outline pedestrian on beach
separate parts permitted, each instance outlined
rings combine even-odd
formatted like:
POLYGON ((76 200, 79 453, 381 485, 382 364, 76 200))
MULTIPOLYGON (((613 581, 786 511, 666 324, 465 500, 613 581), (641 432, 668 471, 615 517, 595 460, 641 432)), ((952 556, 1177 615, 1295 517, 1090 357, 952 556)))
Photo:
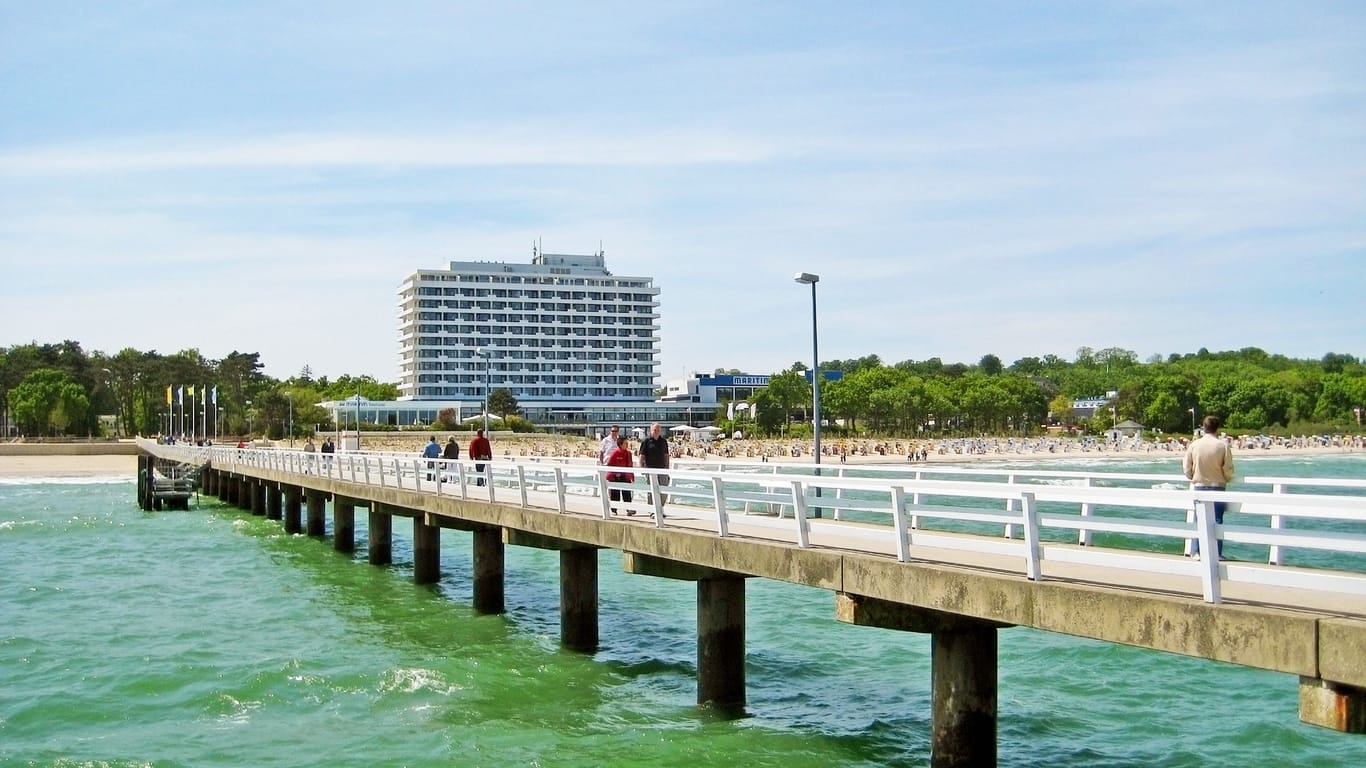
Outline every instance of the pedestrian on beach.
MULTIPOLYGON (((628 468, 633 466, 633 456, 629 449, 629 438, 620 435, 616 443, 616 447, 607 458, 606 465, 611 467, 628 468)), ((614 504, 619 501, 625 504, 630 504, 633 499, 633 492, 628 489, 611 488, 609 499, 614 504)), ((633 483, 635 478, 632 472, 612 471, 607 473, 607 482, 612 483, 633 483)), ((626 512, 627 516, 635 515, 635 510, 628 508, 626 512)), ((612 515, 617 513, 616 507, 612 505, 611 509, 612 515)))
POLYGON ((619 433, 619 426, 614 425, 610 427, 609 434, 601 440, 599 447, 599 464, 606 465, 608 457, 615 451, 618 445, 619 433))
POLYGON ((434 479, 434 472, 436 464, 433 460, 439 458, 441 454, 441 448, 437 441, 437 438, 433 435, 430 439, 428 444, 424 447, 423 456, 428 459, 427 464, 428 471, 427 476, 428 481, 434 479))
MULTIPOLYGON (((638 452, 641 460, 641 466, 653 469, 668 469, 670 465, 670 449, 667 439, 663 437, 661 424, 656 422, 651 424, 648 437, 641 442, 638 452)), ((660 473, 656 476, 658 485, 662 487, 668 485, 670 481, 669 475, 660 473)), ((668 496, 660 490, 660 505, 667 504, 668 496)), ((652 495, 647 497, 649 502, 652 506, 654 502, 652 495)))
MULTIPOLYGON (((477 429, 476 437, 471 440, 468 449, 469 458, 479 462, 492 460, 491 444, 485 436, 483 429, 477 429)), ((475 468, 477 475, 477 486, 485 486, 485 475, 486 463, 476 463, 475 468)))
MULTIPOLYGON (((1188 446, 1183 458, 1183 469, 1185 476, 1193 482, 1193 491, 1224 491, 1235 477, 1232 449, 1228 442, 1217 435, 1223 423, 1217 415, 1207 415, 1202 422, 1202 435, 1188 446)), ((1222 525, 1226 502, 1215 502, 1214 507, 1214 523, 1222 525)), ((1192 552, 1199 554, 1199 541, 1197 537, 1192 552)), ((1218 543, 1218 556, 1222 557, 1222 537, 1218 543)))

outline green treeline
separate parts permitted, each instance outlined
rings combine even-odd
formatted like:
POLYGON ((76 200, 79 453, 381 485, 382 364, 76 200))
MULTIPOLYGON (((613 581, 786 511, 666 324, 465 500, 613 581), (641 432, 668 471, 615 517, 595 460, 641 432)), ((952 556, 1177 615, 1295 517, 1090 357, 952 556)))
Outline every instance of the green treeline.
MULTIPOLYGON (((842 380, 824 382, 821 388, 823 422, 841 421, 845 434, 920 436, 1032 433, 1045 424, 1070 424, 1072 400, 1098 398, 1110 400, 1092 419, 1076 424, 1085 431, 1102 432, 1117 421, 1132 420, 1149 429, 1172 434, 1190 433, 1193 421, 1207 414, 1219 414, 1233 432, 1306 433, 1353 431, 1360 427, 1356 410, 1366 405, 1366 365, 1351 355, 1330 353, 1317 360, 1298 360, 1252 348, 1222 352, 1201 351, 1140 362, 1134 352, 1115 348, 1098 350, 1082 347, 1071 362, 1054 355, 1021 358, 1007 367, 994 355, 985 355, 976 365, 946 364, 937 358, 884 365, 875 354, 858 359, 822 361, 821 370, 845 372, 842 380)), ((810 407, 812 395, 804 364, 798 363, 771 379, 769 387, 755 395, 753 429, 771 435, 788 431, 791 414, 810 407)), ((738 418, 720 424, 726 431, 747 426, 738 418)))
POLYGON ((158 434, 167 428, 168 387, 177 410, 194 408, 202 434, 207 422, 209 434, 241 435, 251 431, 281 438, 292 416, 296 434, 303 434, 317 425, 331 426, 331 414, 315 403, 357 395, 374 400, 392 400, 398 396, 397 385, 379 383, 369 376, 314 379, 307 367, 299 375, 283 381, 264 376, 259 353, 232 352, 220 360, 209 360, 192 348, 168 355, 127 348, 113 354, 85 352, 78 342, 68 340, 58 344, 29 344, 0 349, 0 431, 0 435, 78 436, 158 434), (209 402, 216 388, 216 403, 209 402))
MULTIPOLYGON (((937 358, 884 365, 877 356, 822 362, 822 370, 844 372, 844 378, 821 386, 823 420, 848 434, 918 436, 1032 433, 1045 424, 1070 422, 1071 401, 1117 393, 1109 404, 1080 426, 1091 432, 1107 429, 1116 421, 1131 420, 1164 433, 1189 433, 1194 418, 1217 413, 1234 432, 1312 433, 1358 430, 1356 409, 1366 406, 1366 365, 1353 355, 1330 353, 1317 360, 1292 359, 1255 348, 1155 357, 1141 363, 1131 350, 1080 348, 1071 362, 1054 355, 1021 358, 1007 367, 993 354, 973 365, 943 362, 937 358)), ((297 435, 332 427, 330 414, 315 403, 357 395, 373 400, 394 400, 398 387, 366 376, 315 379, 308 368, 285 381, 264 376, 258 353, 232 352, 220 360, 207 359, 194 349, 167 355, 128 348, 114 354, 86 353, 76 341, 58 344, 29 344, 0 349, 0 427, 4 434, 43 436, 159 433, 166 427, 167 395, 200 413, 211 434, 240 435, 249 431, 281 438, 292 420, 297 435), (216 388, 218 400, 204 409, 207 394, 216 388)), ((753 409, 728 420, 724 407, 717 415, 718 427, 771 434, 790 433, 808 424, 812 393, 802 363, 796 363, 752 398, 753 409)))

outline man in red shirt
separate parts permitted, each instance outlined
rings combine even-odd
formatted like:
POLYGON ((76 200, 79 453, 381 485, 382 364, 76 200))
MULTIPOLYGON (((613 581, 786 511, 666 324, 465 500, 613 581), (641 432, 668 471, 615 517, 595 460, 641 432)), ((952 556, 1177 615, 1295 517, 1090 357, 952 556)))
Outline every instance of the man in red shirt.
MULTIPOLYGON (((488 461, 492 459, 492 455, 490 442, 484 435, 484 429, 477 429, 475 438, 471 440, 468 449, 468 454, 471 459, 478 461, 488 461)), ((475 468, 478 475, 477 482, 478 487, 485 485, 485 474, 486 463, 476 463, 475 468)))
MULTIPOLYGON (((633 456, 629 448, 629 439, 624 436, 620 436, 617 441, 615 449, 606 457, 606 465, 615 468, 620 467, 629 468, 634 465, 633 456)), ((610 501, 614 503, 620 501, 627 504, 631 503, 633 499, 633 492, 628 489, 610 488, 610 501)), ((617 471, 608 472, 606 480, 610 483, 634 483, 634 473, 617 471)), ((635 515, 635 510, 627 508, 627 516, 635 515)), ((616 507, 612 505, 611 510, 614 515, 617 511, 616 507)))

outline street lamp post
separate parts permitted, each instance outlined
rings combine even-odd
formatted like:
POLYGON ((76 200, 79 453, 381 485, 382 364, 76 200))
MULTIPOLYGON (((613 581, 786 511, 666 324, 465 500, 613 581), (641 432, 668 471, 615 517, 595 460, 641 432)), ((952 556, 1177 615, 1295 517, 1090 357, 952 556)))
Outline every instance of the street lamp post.
POLYGON ((294 446, 294 426, 292 408, 292 392, 286 390, 285 394, 288 400, 288 414, 290 444, 291 450, 294 446))
POLYGON ((1196 425, 1195 408, 1191 408, 1187 409, 1191 417, 1191 432, 1194 436, 1196 429, 1196 425))
MULTIPOLYGON (((819 367, 816 286, 820 278, 815 274, 800 272, 794 276, 795 283, 811 285, 813 363, 812 374, 813 410, 814 460, 816 464, 816 475, 820 477, 821 443, 820 372, 819 367)), ((817 507, 814 511, 814 517, 821 517, 821 510, 817 507)), ((821 491, 819 485, 816 489, 816 495, 820 497, 821 491)))
POLYGON ((480 357, 484 359, 484 381, 483 404, 483 427, 485 435, 488 436, 489 424, 489 414, 490 380, 489 376, 490 360, 491 351, 483 346, 476 349, 476 354, 480 357))
POLYGON ((252 418, 252 400, 245 400, 246 410, 246 414, 248 422, 248 434, 247 436, 249 441, 253 439, 252 418))

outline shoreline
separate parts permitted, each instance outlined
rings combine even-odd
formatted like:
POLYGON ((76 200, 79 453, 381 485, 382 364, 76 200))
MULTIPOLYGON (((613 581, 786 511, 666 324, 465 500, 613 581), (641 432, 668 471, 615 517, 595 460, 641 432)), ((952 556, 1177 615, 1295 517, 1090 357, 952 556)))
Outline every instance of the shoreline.
MULTIPOLYGON (((1077 447, 1064 451, 960 453, 952 452, 931 452, 922 459, 910 461, 902 454, 852 453, 842 462, 838 456, 824 456, 822 466, 906 466, 1006 463, 1060 464, 1079 461, 1149 461, 1180 460, 1184 450, 1153 448, 1138 450, 1086 450, 1077 447)), ((0 455, 0 478, 63 478, 125 475, 133 479, 137 470, 136 453, 73 455, 70 451, 32 452, 21 455, 0 455)), ((585 439, 501 438, 495 437, 495 458, 529 458, 535 456, 590 459, 594 455, 597 442, 585 439)), ((1260 458, 1366 456, 1366 449, 1345 446, 1273 447, 1235 449, 1235 460, 1260 458)), ((674 461, 731 464, 756 464, 764 461, 760 455, 728 455, 704 452, 699 445, 685 444, 686 453, 674 457, 674 461)), ((420 453, 427 437, 407 436, 402 438, 374 439, 368 450, 420 453)), ((770 449, 777 448, 777 455, 769 455, 768 463, 801 465, 812 463, 809 454, 790 455, 801 443, 767 442, 762 447, 770 449)), ((450 435, 440 435, 442 441, 450 435)))

